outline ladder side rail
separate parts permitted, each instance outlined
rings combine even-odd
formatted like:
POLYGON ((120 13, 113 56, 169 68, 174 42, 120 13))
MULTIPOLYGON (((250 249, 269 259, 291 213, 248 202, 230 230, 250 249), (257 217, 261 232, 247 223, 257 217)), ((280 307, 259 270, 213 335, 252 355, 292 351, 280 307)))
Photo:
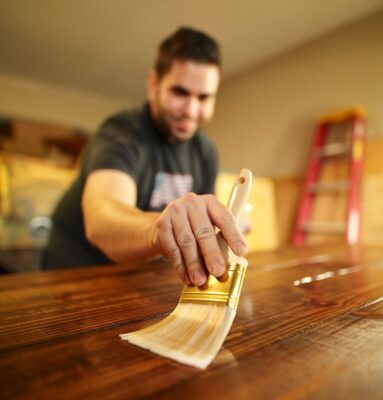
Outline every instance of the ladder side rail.
POLYGON ((318 124, 316 130, 313 143, 305 180, 303 187, 297 215, 293 238, 293 245, 297 247, 304 245, 307 233, 303 228, 310 217, 312 212, 312 205, 315 194, 309 189, 313 184, 317 183, 320 173, 320 165, 321 163, 320 150, 324 145, 328 131, 328 123, 324 122, 318 124))
POLYGON ((360 243, 361 237, 361 188, 366 135, 366 120, 362 117, 354 117, 352 125, 351 137, 352 149, 349 164, 349 179, 348 198, 346 212, 346 242, 350 245, 354 245, 360 243))

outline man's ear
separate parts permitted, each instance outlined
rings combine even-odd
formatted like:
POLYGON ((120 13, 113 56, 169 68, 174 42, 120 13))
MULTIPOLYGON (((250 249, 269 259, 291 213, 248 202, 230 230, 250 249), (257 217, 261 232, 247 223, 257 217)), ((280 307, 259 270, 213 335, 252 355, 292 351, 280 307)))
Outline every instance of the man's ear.
POLYGON ((151 71, 149 74, 147 82, 147 89, 148 97, 151 101, 152 100, 155 98, 156 91, 157 92, 159 80, 157 72, 155 70, 151 70, 151 71))

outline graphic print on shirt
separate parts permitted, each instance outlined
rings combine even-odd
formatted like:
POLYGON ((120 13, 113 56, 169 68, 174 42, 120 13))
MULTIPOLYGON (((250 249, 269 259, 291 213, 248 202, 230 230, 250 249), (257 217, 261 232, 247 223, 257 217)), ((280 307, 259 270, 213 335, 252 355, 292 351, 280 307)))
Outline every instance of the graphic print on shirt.
POLYGON ((193 184, 193 178, 191 174, 172 174, 160 171, 156 174, 155 178, 155 182, 154 189, 151 196, 150 203, 150 207, 153 209, 161 209, 173 200, 191 191, 193 184))

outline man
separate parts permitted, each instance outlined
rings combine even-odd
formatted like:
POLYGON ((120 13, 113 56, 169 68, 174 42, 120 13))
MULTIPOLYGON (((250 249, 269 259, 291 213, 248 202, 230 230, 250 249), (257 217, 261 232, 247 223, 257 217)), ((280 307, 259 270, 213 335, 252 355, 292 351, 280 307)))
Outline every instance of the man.
POLYGON ((147 87, 149 101, 143 109, 120 113, 108 119, 93 138, 84 155, 79 176, 59 204, 53 216, 53 228, 43 260, 43 268, 52 268, 117 263, 152 259, 161 255, 169 259, 182 280, 187 284, 203 285, 209 273, 219 278, 225 271, 225 264, 216 239, 216 228, 220 229, 230 248, 239 256, 246 254, 246 244, 231 213, 212 195, 217 171, 217 160, 215 148, 201 130, 201 125, 210 120, 213 115, 220 76, 220 52, 217 43, 205 33, 188 28, 181 28, 161 44, 154 70, 150 74, 147 87))

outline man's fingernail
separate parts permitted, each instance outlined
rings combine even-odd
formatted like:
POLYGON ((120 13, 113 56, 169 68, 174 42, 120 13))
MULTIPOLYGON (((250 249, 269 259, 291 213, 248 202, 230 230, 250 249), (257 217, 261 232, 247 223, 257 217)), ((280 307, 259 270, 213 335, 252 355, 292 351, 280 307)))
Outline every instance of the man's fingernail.
POLYGON ((210 269, 211 273, 213 276, 218 277, 225 273, 225 266, 224 264, 220 262, 217 262, 213 264, 210 269))
POLYGON ((192 279, 194 284, 198 286, 203 285, 206 279, 206 277, 202 274, 199 272, 197 271, 193 273, 193 277, 192 279))
POLYGON ((240 243, 236 245, 235 249, 235 253, 240 256, 242 256, 246 254, 247 252, 247 246, 245 244, 241 243, 240 243))

